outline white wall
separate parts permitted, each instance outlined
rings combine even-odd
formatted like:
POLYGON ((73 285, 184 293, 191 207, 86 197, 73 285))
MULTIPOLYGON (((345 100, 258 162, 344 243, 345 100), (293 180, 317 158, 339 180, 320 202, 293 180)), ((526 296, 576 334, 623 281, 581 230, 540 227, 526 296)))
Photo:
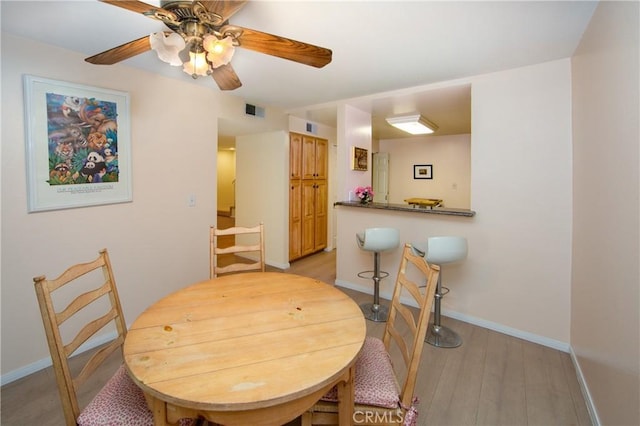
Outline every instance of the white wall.
MULTIPOLYGON (((1 240, 1 319, 2 383, 47 366, 49 354, 33 287, 32 277, 45 274, 52 279, 72 264, 92 260, 101 248, 106 247, 110 253, 126 319, 130 323, 148 306, 163 295, 191 283, 208 278, 208 228, 216 219, 216 184, 217 118, 244 120, 244 100, 220 92, 212 80, 210 87, 162 77, 122 65, 97 66, 86 63, 83 55, 2 33, 2 77, 1 240), (129 203, 27 214, 26 198, 25 141, 22 83, 23 73, 128 92, 131 100, 131 125, 133 202, 129 203), (188 207, 188 198, 195 195, 196 206, 188 207)), ((286 129, 288 119, 277 111, 268 110, 269 118, 263 122, 286 129)))
POLYGON ((640 112, 639 103, 640 49, 639 34, 640 8, 638 2, 601 2, 595 12, 572 61, 573 97, 574 210, 573 225, 573 258, 571 304, 571 344, 595 407, 601 425, 640 425, 640 363, 640 287, 639 256, 640 250, 639 165, 640 112))
POLYGON ((265 260, 267 264, 283 269, 288 268, 289 241, 288 236, 289 203, 287 190, 289 179, 289 134, 284 131, 279 131, 252 135, 238 136, 236 140, 236 184, 237 200, 236 226, 254 226, 260 222, 264 222, 265 232, 265 260))
POLYGON ((337 187, 339 188, 337 196, 340 200, 347 200, 349 197, 349 192, 353 192, 356 187, 361 186, 371 185, 371 160, 372 150, 371 117, 369 113, 349 105, 340 105, 338 109, 337 118, 338 127, 337 136, 338 140, 337 161, 337 187), (351 170, 351 163, 352 147, 364 148, 368 150, 368 171, 359 171, 351 170))
MULTIPOLYGON (((471 78, 472 87, 471 208, 478 213, 472 218, 376 211, 345 207, 338 207, 337 284, 372 292, 372 283, 357 278, 358 271, 372 268, 372 256, 358 250, 354 233, 368 226, 395 226, 401 231, 401 242, 412 242, 436 235, 463 235, 469 239, 469 257, 459 265, 443 267, 443 277, 451 291, 443 300, 443 312, 448 315, 568 351, 569 335, 571 242, 571 100, 570 61, 567 59, 471 78)), ((397 272, 400 251, 382 256, 383 270, 397 272)), ((392 280, 384 280, 382 293, 390 298, 392 280)))
POLYGON ((471 197, 470 193, 471 179, 471 135, 467 134, 460 135, 434 136, 421 136, 399 139, 387 139, 379 141, 379 151, 389 153, 389 203, 405 204, 404 199, 413 197, 442 199, 444 207, 466 209, 471 209, 471 197), (432 164, 432 179, 414 179, 414 165, 423 165, 432 164))

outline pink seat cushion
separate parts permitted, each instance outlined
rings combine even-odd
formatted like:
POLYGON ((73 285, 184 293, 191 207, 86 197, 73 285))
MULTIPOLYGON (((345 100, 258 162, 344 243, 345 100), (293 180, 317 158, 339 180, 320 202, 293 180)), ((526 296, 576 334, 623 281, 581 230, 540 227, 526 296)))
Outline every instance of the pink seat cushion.
MULTIPOLYGON (((371 337, 367 337, 356 363, 355 369, 354 390, 355 403, 360 404, 377 406, 387 408, 398 408, 400 399, 399 392, 399 387, 392 366, 390 358, 381 339, 371 337)), ((334 387, 324 396, 320 399, 327 401, 338 402, 337 389, 334 387)))
MULTIPOLYGON (((78 426, 149 426, 153 426, 153 413, 149 410, 142 390, 129 378, 123 364, 96 396, 81 413, 77 420, 78 426)), ((196 424, 194 419, 180 419, 180 426, 190 426, 196 424)))

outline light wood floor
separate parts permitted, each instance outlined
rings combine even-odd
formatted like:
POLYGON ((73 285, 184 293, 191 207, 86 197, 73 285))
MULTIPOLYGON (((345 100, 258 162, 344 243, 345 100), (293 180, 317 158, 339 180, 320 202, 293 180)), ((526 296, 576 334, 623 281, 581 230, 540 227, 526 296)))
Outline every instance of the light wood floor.
MULTIPOLYGON (((418 425, 504 425, 509 426, 532 425, 546 426, 561 425, 592 425, 580 390, 575 371, 568 354, 469 324, 444 317, 442 323, 457 331, 463 338, 462 346, 452 349, 436 348, 426 344, 423 352, 416 392, 419 402, 418 425)), ((48 368, 2 387, 1 392, 1 426, 60 426, 64 423, 52 368, 48 368)), ((287 272, 314 277, 332 285, 335 280, 335 252, 323 252, 294 262, 287 272)), ((97 383, 104 383, 122 361, 116 354, 102 369, 101 376, 82 393, 81 404, 86 404, 99 388, 97 383)), ((385 324, 367 321, 368 335, 381 336, 385 324)), ((342 288, 358 303, 371 301, 372 296, 342 288)))

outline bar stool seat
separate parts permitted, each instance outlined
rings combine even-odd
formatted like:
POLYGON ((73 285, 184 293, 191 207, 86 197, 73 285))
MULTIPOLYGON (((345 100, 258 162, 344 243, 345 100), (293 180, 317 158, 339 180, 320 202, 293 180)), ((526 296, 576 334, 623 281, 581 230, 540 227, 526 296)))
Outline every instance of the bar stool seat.
MULTIPOLYGON (((440 266, 464 260, 467 256, 468 250, 467 238, 456 236, 437 236, 428 238, 427 242, 427 246, 424 250, 424 256, 427 262, 431 264, 435 264, 440 266)), ((462 339, 456 332, 447 327, 441 325, 441 298, 448 293, 449 289, 442 286, 442 268, 437 283, 434 306, 434 321, 431 325, 427 333, 426 342, 437 347, 454 348, 462 345, 462 339)))
POLYGON ((360 249, 374 253, 374 270, 358 272, 358 277, 372 279, 374 283, 374 298, 373 303, 369 303, 361 304, 360 306, 366 319, 377 322, 383 322, 387 320, 388 314, 388 307, 380 305, 379 296, 379 288, 380 280, 387 277, 389 273, 380 269, 380 253, 386 251, 393 250, 399 246, 399 231, 394 228, 368 228, 360 233, 356 233, 356 239, 360 249))

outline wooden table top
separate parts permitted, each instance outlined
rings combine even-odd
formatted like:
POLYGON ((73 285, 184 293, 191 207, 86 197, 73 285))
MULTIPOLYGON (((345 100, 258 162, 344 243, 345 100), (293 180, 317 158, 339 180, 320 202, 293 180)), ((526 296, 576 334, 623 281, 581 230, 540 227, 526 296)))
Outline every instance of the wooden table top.
POLYGON ((301 398, 334 383, 353 363, 363 344, 366 333, 366 324, 359 306, 344 293, 332 286, 317 280, 296 275, 272 272, 259 272, 229 275, 191 285, 159 300, 142 313, 131 326, 124 344, 125 364, 133 380, 149 395, 171 404, 192 409, 224 412, 250 410, 271 407, 301 398))

